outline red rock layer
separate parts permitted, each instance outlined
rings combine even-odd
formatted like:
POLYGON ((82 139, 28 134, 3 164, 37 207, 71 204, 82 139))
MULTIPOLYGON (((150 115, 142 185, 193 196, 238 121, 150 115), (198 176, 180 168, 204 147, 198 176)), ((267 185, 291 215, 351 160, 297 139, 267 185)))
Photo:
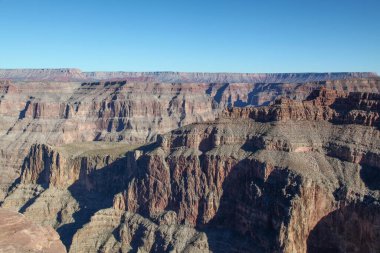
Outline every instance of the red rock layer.
POLYGON ((239 118, 249 118, 261 122, 277 121, 296 120, 327 120, 334 123, 355 124, 380 127, 380 95, 377 93, 368 93, 352 92, 347 94, 333 90, 322 89, 312 92, 306 101, 296 101, 286 98, 276 99, 271 106, 257 107, 231 108, 226 110, 222 115, 226 117, 239 118))
MULTIPOLYGON (((21 175, 21 185, 15 183, 5 199, 4 205, 21 202, 15 194, 27 184, 54 197, 56 187, 69 195, 64 201, 75 199, 77 204, 69 212, 66 204, 51 209, 48 201, 39 201, 39 195, 32 191, 32 197, 23 204, 27 210, 49 210, 61 229, 63 214, 74 217, 105 208, 114 200, 113 208, 123 211, 136 212, 150 219, 167 211, 175 211, 179 223, 184 223, 202 229, 231 229, 240 235, 246 237, 265 252, 305 252, 308 248, 315 249, 318 241, 323 240, 318 231, 327 231, 321 219, 332 213, 332 221, 326 224, 349 230, 353 224, 344 222, 335 212, 343 212, 345 207, 354 206, 347 216, 362 212, 356 204, 365 208, 364 213, 371 214, 368 220, 361 218, 366 224, 375 223, 368 230, 371 235, 378 233, 378 214, 379 186, 376 175, 379 171, 380 149, 380 131, 375 127, 378 123, 378 95, 368 93, 353 93, 346 95, 337 91, 321 90, 312 94, 308 100, 302 102, 280 99, 270 106, 227 110, 219 120, 200 123, 202 113, 211 117, 208 110, 203 111, 202 101, 216 111, 232 101, 230 95, 226 101, 224 95, 234 92, 228 83, 214 90, 216 84, 181 85, 177 84, 147 84, 142 87, 126 84, 83 84, 77 89, 83 92, 65 99, 73 104, 68 110, 60 110, 65 107, 38 104, 27 108, 11 130, 30 127, 48 140, 66 140, 121 139, 132 136, 129 126, 146 125, 147 119, 153 119, 152 128, 142 134, 146 138, 146 133, 154 129, 161 132, 159 117, 168 120, 170 127, 183 122, 197 122, 159 136, 157 141, 129 152, 123 158, 106 160, 107 154, 99 158, 75 157, 66 156, 45 144, 33 146, 25 160, 21 175), (82 127, 77 133, 68 126, 82 127), (48 134, 37 127, 52 129, 48 134), (91 210, 86 209, 89 203, 94 203, 91 210), (29 126, 24 126, 22 122, 30 122, 29 126), (203 92, 208 87, 203 97, 198 95, 203 92), (103 200, 95 199, 101 194, 103 200), (105 131, 106 124, 111 131, 105 131), (145 99, 140 102, 136 97, 145 99)), ((376 252, 378 245, 373 239, 363 241, 363 247, 376 252)), ((338 238, 341 245, 348 245, 344 238, 338 238)), ((19 142, 27 148, 32 143, 19 142)), ((70 220, 75 224, 86 219, 70 220)), ((374 82, 359 80, 358 84, 374 82)), ((138 133, 139 128, 131 127, 138 133)))

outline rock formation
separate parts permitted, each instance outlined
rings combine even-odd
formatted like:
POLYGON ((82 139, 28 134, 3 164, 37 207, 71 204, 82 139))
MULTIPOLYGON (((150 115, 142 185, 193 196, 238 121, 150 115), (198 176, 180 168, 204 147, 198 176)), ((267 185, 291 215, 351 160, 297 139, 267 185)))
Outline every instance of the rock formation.
MULTIPOLYGON (((379 128, 380 98, 378 94, 366 92, 345 93, 341 88, 345 81, 334 81, 336 90, 321 89, 302 95, 308 99, 300 101, 283 98, 275 99, 270 106, 220 109, 217 119, 187 125, 158 136, 156 141, 142 145, 133 145, 129 142, 94 142, 60 145, 36 144, 31 147, 23 163, 19 179, 15 181, 8 191, 2 206, 15 209, 39 223, 54 226, 70 252, 126 252, 130 250, 146 252, 178 251, 201 252, 380 252, 380 218, 380 132, 379 128)), ((363 82, 369 85, 360 89, 373 89, 379 82, 375 79, 368 80, 356 79, 350 89, 358 89, 363 82)), ((92 86, 84 83, 81 87, 92 86)))
POLYGON ((77 232, 73 240, 72 246, 70 248, 70 252, 128 252, 132 251, 145 252, 209 252, 207 237, 205 233, 197 232, 193 227, 182 225, 177 225, 175 218, 175 213, 162 215, 169 215, 174 216, 174 219, 165 219, 165 217, 156 223, 139 215, 114 209, 106 209, 98 212, 92 217, 90 222, 77 232))
POLYGON ((42 70, 0 70, 0 104, 0 173, 0 201, 2 201, 13 182, 20 176, 23 160, 34 143, 41 143, 54 146, 65 144, 92 141, 123 141, 134 145, 156 140, 157 134, 162 134, 191 123, 213 121, 227 107, 237 107, 266 105, 279 98, 284 97, 299 100, 306 98, 312 90, 322 87, 343 91, 380 92, 380 82, 377 76, 371 73, 271 74, 227 74, 158 72, 146 73, 113 72, 103 73, 99 72, 89 73, 74 69, 42 70))
POLYGON ((0 208, 0 252, 15 253, 65 253, 66 251, 64 246, 60 240, 56 231, 50 227, 45 227, 34 224, 22 215, 5 209, 0 208))
POLYGON ((352 92, 348 94, 334 90, 329 90, 323 88, 318 90, 313 91, 307 99, 303 101, 295 101, 288 98, 282 98, 274 101, 272 107, 259 107, 231 108, 223 113, 228 116, 239 119, 244 118, 250 118, 260 122, 299 120, 325 120, 340 124, 355 124, 380 127, 380 94, 376 93, 356 92, 352 92))
POLYGON ((198 83, 265 83, 306 82, 360 78, 377 77, 376 73, 364 72, 320 73, 279 73, 267 74, 263 73, 259 74, 243 73, 197 73, 175 72, 83 72, 79 69, 0 69, 0 80, 31 81, 90 81, 115 81, 120 80, 153 82, 198 83))

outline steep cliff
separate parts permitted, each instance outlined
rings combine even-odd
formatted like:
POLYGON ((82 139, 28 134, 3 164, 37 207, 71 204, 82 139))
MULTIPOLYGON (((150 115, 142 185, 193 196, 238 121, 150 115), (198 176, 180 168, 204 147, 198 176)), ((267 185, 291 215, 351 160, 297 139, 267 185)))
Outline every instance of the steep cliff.
POLYGON ((105 209, 95 214, 87 225, 76 233, 70 248, 70 252, 128 252, 132 251, 147 252, 209 252, 206 233, 198 232, 193 228, 189 226, 176 224, 175 213, 165 215, 174 217, 170 219, 163 219, 157 222, 144 218, 140 215, 113 209, 105 209))
POLYGON ((20 170, 25 156, 34 143, 44 143, 52 146, 76 142, 97 141, 125 141, 132 144, 154 141, 157 135, 165 133, 182 126, 197 122, 213 121, 226 107, 237 107, 266 105, 279 98, 284 97, 299 100, 306 98, 315 88, 326 87, 341 91, 380 92, 380 80, 371 73, 294 74, 256 74, 160 73, 130 73, 124 74, 133 78, 109 80, 113 76, 117 77, 118 73, 102 73, 84 74, 80 70, 64 69, 62 70, 30 70, 0 71, 3 78, 8 78, 14 81, 0 81, 0 173, 0 201, 4 198, 13 181, 20 176, 20 170), (77 76, 83 77, 83 82, 70 82, 77 76), (99 76, 99 81, 89 81, 91 76, 99 76), (149 76, 155 77, 152 81, 149 76))
POLYGON ((140 146, 110 143, 99 146, 98 142, 83 144, 73 144, 54 147, 43 145, 33 145, 24 162, 20 180, 16 182, 4 201, 3 206, 16 209, 39 222, 50 224, 56 228, 70 252, 115 252, 136 250, 157 252, 175 250, 227 252, 378 252, 380 248, 379 237, 380 229, 380 166, 379 95, 370 93, 346 93, 322 89, 311 93, 307 100, 301 102, 287 99, 276 100, 272 105, 254 108, 238 108, 226 109, 216 121, 190 124, 159 136, 156 142, 140 146))
POLYGON ((325 120, 339 124, 355 124, 380 127, 380 94, 376 93, 360 92, 353 92, 349 93, 339 92, 335 90, 329 90, 324 88, 313 91, 305 101, 295 101, 288 98, 283 98, 275 100, 272 106, 268 107, 257 107, 231 108, 224 111, 224 116, 235 118, 250 118, 260 122, 296 120, 325 120))

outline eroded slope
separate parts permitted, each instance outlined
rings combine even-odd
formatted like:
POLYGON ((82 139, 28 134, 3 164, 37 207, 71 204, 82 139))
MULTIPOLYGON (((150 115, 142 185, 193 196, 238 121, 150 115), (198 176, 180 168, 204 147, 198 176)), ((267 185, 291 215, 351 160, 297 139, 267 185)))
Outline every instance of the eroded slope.
POLYGON ((64 246, 60 240, 59 235, 50 227, 45 227, 35 224, 20 214, 4 209, 0 208, 0 252, 19 253, 35 253, 39 252, 48 253, 65 253, 66 251, 64 246))
POLYGON ((76 142, 99 141, 121 141, 133 144, 140 144, 155 140, 156 136, 191 123, 213 121, 227 106, 241 107, 251 105, 266 105, 280 97, 302 100, 315 88, 326 87, 342 91, 355 91, 378 92, 380 88, 379 79, 373 74, 365 73, 307 74, 290 74, 256 75, 252 74, 164 73, 102 73, 84 74, 77 70, 22 70, 18 71, 0 71, 3 77, 11 80, 0 82, 0 169, 2 176, 0 180, 0 200, 2 200, 11 185, 20 175, 23 159, 33 144, 40 143, 54 146, 76 142))
POLYGON ((380 159, 379 100, 378 94, 362 93, 347 94, 322 89, 311 94, 306 101, 300 102, 283 99, 265 107, 226 110, 219 119, 211 122, 191 124, 160 136, 156 142, 139 147, 117 144, 120 151, 115 153, 111 143, 93 148, 90 143, 78 145, 79 153, 73 144, 62 147, 53 147, 46 145, 34 145, 25 160, 19 182, 15 182, 2 206, 16 209, 40 223, 54 226, 71 252, 126 252, 133 250, 160 252, 174 250, 233 252, 379 252, 380 206, 379 164, 380 159))

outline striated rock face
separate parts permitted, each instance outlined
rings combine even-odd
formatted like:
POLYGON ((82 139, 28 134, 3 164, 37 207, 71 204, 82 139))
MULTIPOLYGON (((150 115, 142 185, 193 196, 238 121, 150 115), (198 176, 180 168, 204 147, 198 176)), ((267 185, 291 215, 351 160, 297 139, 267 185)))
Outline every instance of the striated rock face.
POLYGON ((15 253, 35 253, 39 252, 50 253, 65 253, 66 251, 64 246, 60 240, 59 235, 50 227, 44 227, 33 223, 20 214, 4 209, 0 208, 0 252, 15 253))
POLYGON ((116 166, 117 158, 128 150, 129 146, 121 143, 117 144, 108 144, 105 142, 97 145, 92 143, 80 144, 75 148, 82 148, 81 154, 71 154, 70 149, 74 145, 68 145, 54 148, 43 144, 36 144, 31 147, 29 154, 24 161, 22 169, 21 184, 39 184, 47 187, 53 187, 61 189, 66 189, 75 184, 76 187, 89 191, 109 191, 109 187, 116 183, 118 180, 122 181, 122 176, 128 173, 122 167, 118 173, 116 166), (103 174, 97 178, 94 174, 103 168, 107 168, 112 162, 112 173, 106 172, 110 175, 103 174), (84 152, 88 145, 91 145, 92 150, 84 152), (110 145, 112 149, 108 148, 110 145))
POLYGON ((223 112, 225 116, 236 118, 250 118, 262 122, 296 120, 325 120, 341 124, 355 124, 380 127, 380 94, 376 93, 368 93, 352 92, 348 94, 334 90, 326 90, 325 88, 312 92, 306 101, 295 101, 287 98, 274 101, 273 105, 269 107, 257 107, 231 108, 223 112))
POLYGON ((130 251, 153 252, 308 252, 379 252, 379 187, 380 135, 379 101, 380 79, 372 73, 243 74, 158 72, 140 73, 118 72, 85 72, 75 69, 42 69, 38 70, 0 70, 0 203, 2 207, 17 211, 41 225, 54 227, 69 252, 126 252, 130 251), (331 231, 340 231, 342 236, 332 235, 331 231))
POLYGON ((157 141, 141 146, 132 146, 127 143, 81 143, 54 147, 47 145, 33 145, 23 164, 20 181, 15 183, 2 204, 8 208, 12 207, 42 224, 48 223, 56 228, 70 252, 126 252, 130 250, 146 252, 167 252, 171 251, 208 252, 379 252, 380 218, 380 164, 379 95, 371 93, 349 93, 322 89, 311 93, 307 100, 300 102, 287 99, 276 100, 272 105, 255 108, 234 108, 225 110, 217 120, 191 124, 158 136, 157 141))
MULTIPOLYGON (((369 73, 296 74, 247 74, 167 73, 86 73, 73 69, 63 69, 61 70, 0 70, 0 79, 9 79, 0 82, 0 173, 0 201, 4 198, 9 187, 20 175, 24 158, 33 144, 40 143, 54 146, 76 142, 97 141, 123 141, 133 144, 154 141, 157 135, 165 133, 182 126, 197 122, 213 121, 227 107, 232 106, 237 107, 265 105, 281 97, 301 100, 307 97, 313 89, 324 87, 331 88, 341 92, 346 91, 379 92, 380 88, 379 78, 369 73)), ((372 120, 372 118, 362 119, 360 115, 353 114, 354 120, 372 120)))
MULTIPOLYGON (((174 210, 178 215, 178 219, 200 227, 219 226, 234 229, 242 234, 249 235, 263 248, 269 251, 305 252, 309 233, 320 219, 343 206, 373 198, 374 193, 377 199, 379 186, 367 181, 366 173, 379 174, 379 163, 366 164, 366 159, 348 159, 341 156, 340 150, 347 150, 349 158, 360 152, 374 156, 374 161, 380 161, 379 142, 379 131, 373 128, 367 128, 360 126, 336 126, 321 122, 317 125, 312 122, 280 122, 273 126, 267 124, 253 123, 249 121, 236 123, 228 121, 212 125, 197 125, 184 128, 164 137, 159 147, 141 157, 139 162, 145 173, 137 175, 135 180, 131 182, 126 191, 126 209, 144 214, 148 216, 166 210, 174 210), (330 150, 331 142, 340 147, 336 150, 330 150), (353 136, 354 142, 346 137, 353 136)), ((379 206, 371 213, 378 218, 379 206)), ((377 226, 370 228, 379 232, 377 226)), ((377 246, 371 251, 376 252, 377 246)))
MULTIPOLYGON (((232 248, 248 250, 250 244, 243 241, 246 245, 233 245, 241 242, 233 238, 233 233, 225 231, 221 234, 214 230, 209 231, 210 235, 195 230, 192 224, 184 225, 178 221, 177 213, 171 211, 167 212, 163 211, 150 215, 149 220, 133 213, 125 213, 125 195, 123 191, 139 172, 136 163, 144 153, 145 146, 140 149, 129 151, 129 146, 112 143, 103 144, 96 150, 89 144, 76 144, 82 147, 80 154, 71 149, 75 146, 52 147, 44 145, 34 145, 25 161, 20 183, 11 190, 3 203, 3 207, 12 208, 24 213, 28 217, 41 224, 53 226, 59 232, 64 243, 71 252, 114 252, 134 250, 138 248, 144 252, 160 252, 174 250, 188 252, 209 252, 208 241, 215 243, 219 240, 224 239, 230 241, 228 252, 232 248), (110 155, 114 145, 118 145, 118 152, 120 156, 110 155), (78 178, 75 182, 70 183, 70 178, 78 178), (114 207, 98 212, 96 211, 114 207)), ((100 145, 95 142, 91 145, 100 145)))
POLYGON ((3 175, 0 179, 1 190, 6 191, 12 182, 19 176, 24 157, 34 143, 44 143, 52 145, 58 145, 75 142, 81 142, 97 140, 107 141, 125 141, 132 144, 137 143, 143 143, 154 138, 159 133, 163 133, 176 128, 180 125, 198 121, 205 121, 215 119, 216 112, 213 108, 212 98, 203 91, 208 88, 206 84, 197 91, 198 85, 165 84, 129 83, 100 84, 62 83, 28 83, 13 84, 4 89, 5 93, 0 96, 0 137, 1 141, 0 150, 0 170, 3 175))
POLYGON ((129 251, 143 252, 209 252, 206 233, 198 232, 192 227, 183 225, 177 225, 175 221, 171 223, 162 222, 156 223, 139 215, 112 209, 105 209, 95 214, 87 225, 76 233, 70 248, 70 252, 131 252, 129 251))
POLYGON ((308 238, 307 243, 308 247, 306 251, 311 253, 318 252, 378 252, 380 249, 380 245, 378 241, 379 235, 379 231, 378 227, 380 223, 380 219, 378 214, 379 210, 378 207, 366 204, 354 204, 342 208, 329 214, 323 218, 311 232, 308 238))
POLYGON ((99 142, 95 143, 80 143, 54 147, 42 144, 37 144, 31 147, 30 151, 24 162, 20 179, 10 190, 2 206, 11 209, 21 212, 26 216, 41 224, 52 226, 58 231, 64 243, 68 248, 76 230, 88 222, 91 216, 100 209, 112 206, 112 196, 120 191, 124 181, 128 175, 124 163, 128 159, 123 156, 131 147, 125 143, 116 143, 99 142))

